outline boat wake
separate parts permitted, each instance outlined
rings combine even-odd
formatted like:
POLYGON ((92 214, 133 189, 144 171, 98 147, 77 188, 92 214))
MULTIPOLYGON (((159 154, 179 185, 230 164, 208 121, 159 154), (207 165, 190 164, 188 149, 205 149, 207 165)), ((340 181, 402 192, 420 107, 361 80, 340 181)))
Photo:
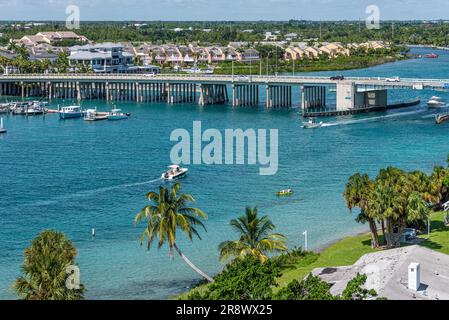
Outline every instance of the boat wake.
POLYGON ((392 118, 417 114, 427 112, 427 110, 414 110, 416 111, 400 112, 399 112, 392 114, 381 116, 371 117, 353 120, 342 121, 325 123, 321 126, 324 127, 328 127, 353 124, 365 122, 375 121, 392 118))
POLYGON ((46 206, 58 203, 59 202, 75 198, 87 197, 92 196, 97 194, 119 189, 122 189, 135 187, 150 184, 160 181, 162 180, 160 179, 151 180, 142 182, 131 183, 112 186, 94 189, 90 190, 86 190, 68 194, 66 194, 49 199, 44 200, 40 200, 29 203, 25 203, 17 205, 14 207, 29 206, 46 206))

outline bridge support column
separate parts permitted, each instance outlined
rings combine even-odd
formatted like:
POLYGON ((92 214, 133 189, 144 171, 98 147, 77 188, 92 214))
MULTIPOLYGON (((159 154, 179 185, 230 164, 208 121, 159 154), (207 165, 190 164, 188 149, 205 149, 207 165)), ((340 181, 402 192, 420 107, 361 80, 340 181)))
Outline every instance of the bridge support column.
POLYGON ((312 109, 321 109, 326 107, 326 87, 322 86, 303 86, 301 89, 302 94, 301 101, 302 99, 301 106, 302 110, 305 111, 312 109))
POLYGON ((338 82, 337 85, 336 94, 336 98, 337 110, 347 110, 351 109, 355 107, 355 103, 356 87, 354 82, 338 82))

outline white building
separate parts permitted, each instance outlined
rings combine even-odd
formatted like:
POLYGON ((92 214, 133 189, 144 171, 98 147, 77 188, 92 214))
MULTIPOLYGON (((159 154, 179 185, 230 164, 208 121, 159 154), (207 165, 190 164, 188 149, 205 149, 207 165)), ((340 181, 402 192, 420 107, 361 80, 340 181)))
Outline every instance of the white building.
POLYGON ((124 51, 123 45, 111 43, 102 43, 102 44, 78 46, 71 47, 69 59, 70 65, 75 66, 79 64, 89 65, 94 72, 105 73, 127 73, 134 69, 133 62, 133 54, 124 51))

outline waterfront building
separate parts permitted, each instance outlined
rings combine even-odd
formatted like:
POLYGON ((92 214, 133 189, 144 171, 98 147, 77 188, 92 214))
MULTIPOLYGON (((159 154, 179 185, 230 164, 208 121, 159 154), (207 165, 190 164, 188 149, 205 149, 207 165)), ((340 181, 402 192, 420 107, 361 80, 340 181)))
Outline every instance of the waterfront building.
POLYGON ((127 73, 131 71, 136 71, 133 67, 133 55, 123 50, 124 48, 122 44, 106 43, 94 45, 74 46, 70 48, 70 56, 68 57, 70 65, 74 67, 79 64, 82 64, 90 66, 94 72, 101 73, 127 73))

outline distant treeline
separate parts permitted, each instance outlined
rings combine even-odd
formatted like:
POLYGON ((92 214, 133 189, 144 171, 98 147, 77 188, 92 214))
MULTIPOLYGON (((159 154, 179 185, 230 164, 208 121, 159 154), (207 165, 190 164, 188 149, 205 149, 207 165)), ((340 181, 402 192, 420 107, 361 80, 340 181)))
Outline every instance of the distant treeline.
MULTIPOLYGON (((181 22, 157 21, 146 22, 142 21, 128 22, 81 22, 80 30, 75 30, 78 34, 83 35, 96 42, 107 41, 128 41, 137 42, 144 41, 154 43, 174 43, 179 44, 197 41, 203 43, 226 44, 231 41, 261 41, 265 39, 265 32, 272 32, 279 31, 279 40, 284 40, 286 34, 295 33, 299 36, 294 40, 313 39, 317 38, 321 41, 362 42, 369 40, 382 40, 400 44, 414 44, 444 46, 449 45, 449 24, 444 21, 434 22, 411 21, 403 22, 398 21, 381 23, 380 29, 368 29, 363 21, 318 22, 291 20, 282 22, 276 21, 257 21, 181 22), (183 29, 175 32, 176 28, 183 29)), ((0 31, 3 35, 0 39, 0 43, 4 45, 12 38, 20 38, 25 35, 35 34, 40 31, 49 31, 66 30, 64 22, 49 22, 45 25, 34 26, 23 28, 25 22, 10 22, 2 21, 0 25, 0 31)))

